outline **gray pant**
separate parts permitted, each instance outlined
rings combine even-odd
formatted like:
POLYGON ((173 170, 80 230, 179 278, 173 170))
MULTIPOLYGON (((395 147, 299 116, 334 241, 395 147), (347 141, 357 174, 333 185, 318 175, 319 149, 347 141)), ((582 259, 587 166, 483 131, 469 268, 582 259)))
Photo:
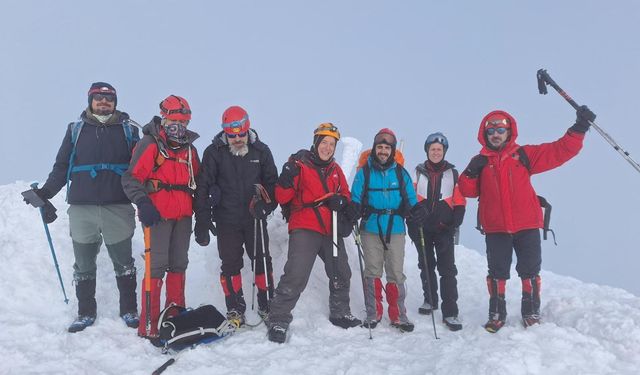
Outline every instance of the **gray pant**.
POLYGON ((106 246, 113 265, 116 276, 121 276, 135 274, 136 270, 132 252, 131 239, 135 229, 135 212, 131 204, 115 204, 111 205, 70 205, 68 211, 70 226, 70 233, 73 243, 75 261, 74 266, 74 281, 96 279, 96 258, 103 240, 106 246))
POLYGON ((187 217, 177 220, 164 220, 157 224, 151 227, 151 278, 163 278, 166 271, 177 273, 185 273, 188 263, 188 252, 192 230, 192 217, 187 217))
POLYGON ((386 245, 389 250, 385 250, 377 233, 362 231, 361 236, 364 256, 365 268, 365 277, 372 278, 380 278, 383 273, 383 266, 386 273, 387 282, 395 283, 400 285, 404 283, 406 279, 403 269, 405 250, 405 234, 397 234, 391 235, 390 243, 386 245))
POLYGON ((326 275, 329 277, 329 300, 330 316, 338 318, 350 314, 349 299, 349 293, 351 273, 346 252, 342 238, 338 238, 338 255, 337 266, 335 270, 332 253, 333 251, 332 238, 311 230, 297 229, 290 233, 287 262, 284 267, 284 273, 281 278, 273 298, 270 303, 269 325, 277 324, 287 328, 293 317, 291 313, 308 281, 317 255, 324 261, 326 275), (334 271, 337 279, 335 286, 333 279, 334 271))

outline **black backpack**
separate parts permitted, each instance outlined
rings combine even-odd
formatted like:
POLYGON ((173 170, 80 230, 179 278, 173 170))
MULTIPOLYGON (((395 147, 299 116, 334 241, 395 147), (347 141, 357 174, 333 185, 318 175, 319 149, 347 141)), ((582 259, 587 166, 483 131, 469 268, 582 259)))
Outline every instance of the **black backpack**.
POLYGON ((225 337, 231 334, 235 331, 236 327, 231 323, 212 305, 203 305, 195 309, 189 309, 172 303, 161 312, 158 322, 158 329, 160 341, 164 346, 165 351, 171 350, 177 351, 204 343, 209 343, 225 337))
MULTIPOLYGON (((549 227, 552 208, 551 204, 543 196, 537 195, 540 205, 544 209, 543 232, 543 239, 546 240, 548 239, 548 231, 553 235, 553 240, 555 245, 557 245, 555 236, 555 232, 549 227)), ((518 154, 520 162, 529 172, 531 168, 530 161, 525 151, 521 146, 516 151, 518 154)), ((481 225, 479 212, 478 208, 477 215, 477 223, 476 228, 480 233, 484 235, 485 233, 481 225)))

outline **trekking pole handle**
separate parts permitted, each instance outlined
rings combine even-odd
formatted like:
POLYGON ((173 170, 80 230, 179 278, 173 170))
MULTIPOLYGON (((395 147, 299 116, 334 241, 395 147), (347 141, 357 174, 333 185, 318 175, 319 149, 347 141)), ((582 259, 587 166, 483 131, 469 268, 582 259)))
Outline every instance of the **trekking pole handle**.
POLYGON ((546 69, 539 69, 537 72, 538 86, 539 92, 544 95, 547 94, 546 86, 547 84, 554 88, 573 108, 577 110, 581 106, 555 82, 547 72, 546 69))

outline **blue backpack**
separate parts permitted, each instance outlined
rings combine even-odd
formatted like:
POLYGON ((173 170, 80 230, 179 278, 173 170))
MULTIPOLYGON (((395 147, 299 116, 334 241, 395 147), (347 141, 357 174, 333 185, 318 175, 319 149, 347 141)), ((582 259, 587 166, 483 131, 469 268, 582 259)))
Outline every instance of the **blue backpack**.
MULTIPOLYGON (((129 166, 129 163, 115 164, 110 163, 74 165, 74 161, 76 153, 76 146, 81 131, 84 124, 84 120, 79 120, 71 125, 71 140, 73 147, 70 156, 66 179, 67 201, 68 197, 71 174, 79 172, 89 172, 92 178, 96 177, 98 171, 105 170, 110 170, 119 175, 122 176, 129 166)), ((122 122, 122 126, 127 144, 130 151, 132 150, 134 144, 139 141, 139 137, 134 135, 132 127, 135 126, 133 120, 128 119, 122 122)))

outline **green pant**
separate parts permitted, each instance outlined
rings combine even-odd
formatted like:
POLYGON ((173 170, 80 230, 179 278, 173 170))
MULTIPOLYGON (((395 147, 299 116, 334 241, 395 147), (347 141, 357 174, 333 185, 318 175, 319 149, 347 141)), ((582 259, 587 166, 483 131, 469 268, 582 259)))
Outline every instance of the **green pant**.
POLYGON ((131 241, 135 227, 135 213, 131 204, 116 204, 112 205, 70 205, 68 212, 70 223, 70 233, 73 243, 75 261, 74 266, 74 280, 96 279, 96 259, 103 239, 113 264, 116 276, 132 275, 136 273, 135 263, 133 258, 131 241))

